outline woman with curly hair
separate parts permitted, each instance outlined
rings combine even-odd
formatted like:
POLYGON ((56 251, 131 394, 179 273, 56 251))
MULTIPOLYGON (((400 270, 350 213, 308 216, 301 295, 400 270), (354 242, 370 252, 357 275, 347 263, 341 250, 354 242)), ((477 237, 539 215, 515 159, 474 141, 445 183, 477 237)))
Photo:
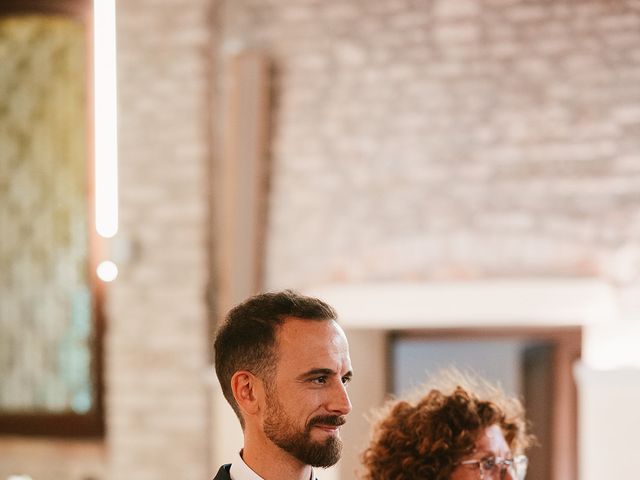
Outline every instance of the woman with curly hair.
POLYGON ((384 415, 374 427, 371 443, 362 456, 365 473, 363 479, 369 480, 524 480, 528 461, 524 452, 533 440, 527 433, 522 405, 517 399, 506 396, 501 390, 478 378, 449 369, 430 384, 426 394, 415 401, 400 400, 387 404, 384 415))

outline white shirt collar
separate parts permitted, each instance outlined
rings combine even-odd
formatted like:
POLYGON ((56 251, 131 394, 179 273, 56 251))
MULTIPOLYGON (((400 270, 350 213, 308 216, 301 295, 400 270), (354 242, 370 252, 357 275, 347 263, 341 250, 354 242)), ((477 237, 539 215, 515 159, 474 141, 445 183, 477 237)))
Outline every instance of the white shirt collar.
MULTIPOLYGON (((234 460, 231 465, 230 474, 231 480, 264 480, 260 476, 253 471, 243 460, 240 451, 236 456, 234 460)), ((316 477, 314 477, 313 468, 311 472, 310 480, 312 480, 316 477)))

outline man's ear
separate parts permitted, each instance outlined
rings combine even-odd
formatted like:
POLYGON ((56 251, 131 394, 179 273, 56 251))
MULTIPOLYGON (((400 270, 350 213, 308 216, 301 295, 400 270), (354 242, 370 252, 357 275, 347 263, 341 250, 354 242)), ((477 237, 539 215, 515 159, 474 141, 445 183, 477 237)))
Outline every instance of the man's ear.
POLYGON ((241 411, 249 415, 255 415, 259 410, 259 392, 261 389, 260 380, 254 375, 247 371, 238 371, 231 377, 231 386, 234 397, 241 411))

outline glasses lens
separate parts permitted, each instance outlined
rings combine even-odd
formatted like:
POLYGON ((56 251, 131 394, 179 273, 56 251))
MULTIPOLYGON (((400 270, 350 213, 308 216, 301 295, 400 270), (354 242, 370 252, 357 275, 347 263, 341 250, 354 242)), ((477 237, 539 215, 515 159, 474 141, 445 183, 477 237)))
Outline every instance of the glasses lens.
POLYGON ((499 476, 500 480, 523 480, 525 479, 526 472, 528 464, 528 460, 526 456, 520 455, 510 460, 506 460, 496 461, 493 472, 495 474, 499 469, 500 474, 499 476), (507 474, 510 476, 507 478, 507 474))
POLYGON ((528 464, 528 458, 524 455, 517 455, 513 460, 513 465, 515 472, 517 480, 524 480, 526 475, 528 464))
POLYGON ((494 457, 488 457, 483 459, 482 459, 480 464, 483 471, 489 473, 494 473, 495 470, 497 470, 497 466, 496 458, 494 457))
POLYGON ((515 467, 513 463, 504 463, 500 471, 500 479, 503 480, 507 479, 507 472, 509 475, 509 480, 520 480, 520 477, 517 475, 515 467))

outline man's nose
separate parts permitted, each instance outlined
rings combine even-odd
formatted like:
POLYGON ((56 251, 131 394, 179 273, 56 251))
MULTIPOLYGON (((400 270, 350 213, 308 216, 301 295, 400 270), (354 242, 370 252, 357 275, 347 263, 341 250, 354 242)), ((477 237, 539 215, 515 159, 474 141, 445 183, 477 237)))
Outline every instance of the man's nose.
POLYGON ((346 385, 341 383, 333 390, 331 400, 327 408, 333 413, 341 415, 346 415, 352 410, 352 406, 347 392, 346 385))

